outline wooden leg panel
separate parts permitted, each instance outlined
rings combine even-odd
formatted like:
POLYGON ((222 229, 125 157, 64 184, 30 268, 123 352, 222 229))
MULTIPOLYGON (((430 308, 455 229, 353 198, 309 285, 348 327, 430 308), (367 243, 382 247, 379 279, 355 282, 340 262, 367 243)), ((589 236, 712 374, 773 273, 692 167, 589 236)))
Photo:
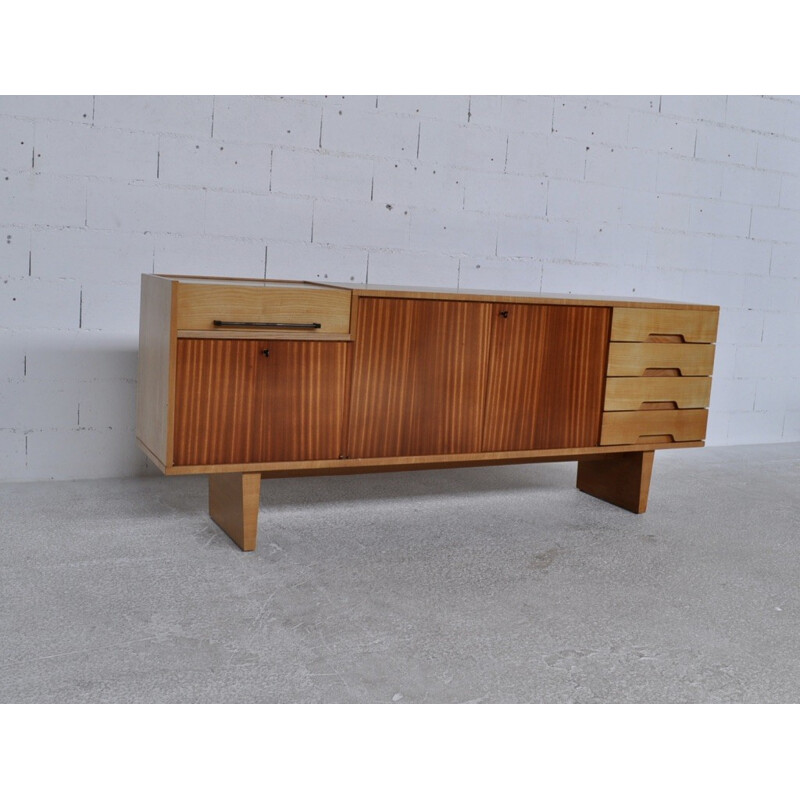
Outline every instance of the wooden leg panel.
POLYGON ((654 451, 644 451, 617 455, 589 461, 578 461, 577 488, 586 493, 635 513, 642 513, 646 511, 654 455, 654 451))
POLYGON ((251 551, 256 549, 261 477, 260 473, 226 473, 209 475, 209 514, 217 524, 243 551, 251 551))

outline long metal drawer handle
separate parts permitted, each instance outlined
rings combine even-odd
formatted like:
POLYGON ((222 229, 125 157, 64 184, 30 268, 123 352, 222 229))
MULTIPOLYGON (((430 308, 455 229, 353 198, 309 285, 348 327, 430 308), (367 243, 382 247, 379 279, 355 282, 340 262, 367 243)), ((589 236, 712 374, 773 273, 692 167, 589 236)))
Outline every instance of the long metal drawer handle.
POLYGON ((214 320, 213 325, 217 327, 243 327, 266 328, 312 329, 318 329, 322 327, 320 323, 315 322, 311 323, 295 323, 273 322, 248 322, 228 321, 214 320))

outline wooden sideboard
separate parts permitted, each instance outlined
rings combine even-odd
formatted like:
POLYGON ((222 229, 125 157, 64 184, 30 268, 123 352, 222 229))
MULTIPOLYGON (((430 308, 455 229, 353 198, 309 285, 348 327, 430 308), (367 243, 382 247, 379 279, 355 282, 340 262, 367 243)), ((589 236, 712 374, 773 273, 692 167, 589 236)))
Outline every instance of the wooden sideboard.
POLYGON ((715 306, 599 297, 556 296, 160 275, 142 275, 136 439, 146 454, 166 474, 209 474, 209 514, 244 551, 256 548, 261 477, 271 477, 569 460, 578 461, 578 489, 637 513, 645 512, 655 449, 702 446, 705 437, 719 308, 715 306))

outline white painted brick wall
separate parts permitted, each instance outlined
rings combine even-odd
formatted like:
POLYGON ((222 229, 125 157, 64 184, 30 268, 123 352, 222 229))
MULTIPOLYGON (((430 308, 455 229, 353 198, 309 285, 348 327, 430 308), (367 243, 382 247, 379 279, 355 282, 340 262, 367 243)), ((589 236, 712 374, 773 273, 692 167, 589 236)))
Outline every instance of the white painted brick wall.
MULTIPOLYGON (((198 191, 197 197, 185 198, 204 205, 204 211, 200 216, 200 226, 204 232, 213 235, 251 239, 308 240, 311 234, 313 200, 276 194, 257 194, 210 190, 206 192, 198 191)), ((192 233, 191 229, 177 232, 192 233)), ((196 222, 196 218, 192 215, 191 222, 196 222)))
POLYGON ((163 135, 158 138, 157 159, 158 177, 161 182, 178 186, 191 186, 216 189, 226 189, 238 192, 265 192, 269 190, 271 149, 266 145, 203 139, 189 139, 181 137, 163 135))
POLYGON ((44 175, 72 175, 137 180, 152 180, 156 175, 159 148, 158 137, 152 134, 126 130, 97 128, 78 123, 42 121, 36 125, 34 156, 34 167, 37 173, 44 175))
MULTIPOLYGON (((33 158, 34 136, 34 123, 30 120, 14 117, 0 117, 0 150, 3 154, 3 169, 9 171, 27 171, 31 166, 33 158)), ((0 109, 3 103, 0 99, 0 109)))
POLYGON ((298 100, 273 97, 217 97, 213 104, 213 119, 205 117, 202 122, 209 127, 197 131, 198 135, 207 135, 213 123, 213 138, 225 141, 236 141, 246 143, 261 143, 291 147, 315 148, 319 146, 322 112, 322 105, 318 99, 298 100))
POLYGON ((504 131, 491 128, 485 128, 472 124, 467 125, 432 119, 420 121, 419 146, 419 159, 425 162, 492 172, 503 172, 505 165, 507 137, 504 131))
POLYGON ((347 282, 364 283, 368 281, 369 253, 366 249, 357 247, 342 247, 316 243, 275 241, 268 246, 266 255, 267 259, 266 276, 271 279, 291 279, 328 280, 334 282, 347 282))
POLYGON ((541 291, 543 266, 538 260, 529 258, 515 258, 490 257, 477 259, 462 259, 460 270, 460 285, 467 289, 522 291, 536 292, 541 291))
POLYGON ((271 171, 268 184, 271 192, 321 198, 369 202, 372 195, 374 165, 371 160, 358 157, 343 157, 311 151, 276 148, 271 155, 271 171))
POLYGON ((106 127, 137 131, 146 131, 154 133, 169 133, 192 136, 210 135, 214 112, 214 98, 195 96, 187 97, 169 96, 99 96, 94 99, 92 125, 101 128, 106 127))
POLYGON ((28 275, 30 267, 31 235, 29 228, 20 226, 21 227, 0 227, 0 274, 5 278, 28 275))
POLYGON ((134 446, 134 415, 140 273, 152 271, 532 291, 650 296, 722 305, 709 430, 710 444, 798 440, 800 430, 800 97, 646 96, 327 96, 269 97, 0 97, 0 480, 113 476, 154 471, 134 446))
POLYGON ((384 114, 376 110, 364 111, 352 109, 325 109, 319 122, 320 128, 319 142, 313 142, 307 146, 314 147, 321 143, 322 151, 377 158, 416 158, 420 135, 420 121, 409 116, 394 114, 384 114))
POLYGON ((466 181, 470 177, 475 177, 480 180, 486 177, 496 178, 496 175, 455 169, 440 165, 421 164, 417 160, 394 159, 390 160, 379 160, 374 163, 374 179, 371 196, 374 202, 378 204, 400 205, 411 208, 433 208, 441 210, 459 210, 465 208, 466 181))

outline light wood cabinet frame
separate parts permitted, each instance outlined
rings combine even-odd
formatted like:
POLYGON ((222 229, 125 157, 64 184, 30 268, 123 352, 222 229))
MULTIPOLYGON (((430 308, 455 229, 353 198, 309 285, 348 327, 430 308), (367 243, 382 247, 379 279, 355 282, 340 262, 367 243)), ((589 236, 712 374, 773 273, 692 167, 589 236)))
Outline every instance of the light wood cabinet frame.
POLYGON ((644 512, 655 449, 703 446, 719 309, 715 306, 606 298, 181 276, 142 275, 136 433, 139 445, 164 474, 208 474, 211 517, 245 550, 256 548, 260 478, 559 461, 579 461, 578 489, 635 512, 644 512))

